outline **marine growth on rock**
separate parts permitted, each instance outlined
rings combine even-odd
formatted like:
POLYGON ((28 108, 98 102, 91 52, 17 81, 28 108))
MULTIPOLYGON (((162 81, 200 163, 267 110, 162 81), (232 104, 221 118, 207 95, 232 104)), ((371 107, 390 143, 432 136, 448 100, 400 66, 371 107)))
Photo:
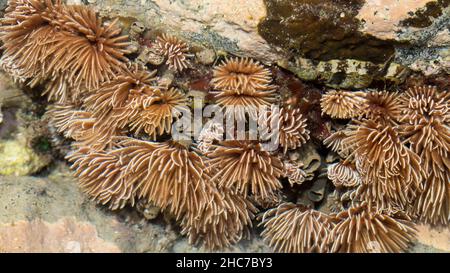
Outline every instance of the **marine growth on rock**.
MULTIPOLYGON (((3 52, 0 65, 16 82, 49 99, 45 116, 54 132, 70 140, 70 152, 65 157, 82 191, 93 201, 114 211, 128 207, 155 206, 175 222, 191 244, 204 246, 208 250, 221 251, 253 236, 258 225, 262 230, 260 236, 276 252, 404 252, 414 243, 416 223, 448 226, 450 215, 450 91, 431 86, 396 87, 388 90, 328 90, 315 83, 305 83, 278 67, 249 57, 215 53, 212 62, 198 60, 200 47, 178 33, 145 33, 145 28, 136 22, 130 31, 119 18, 102 18, 88 5, 68 5, 59 0, 10 0, 0 27, 3 52)), ((328 60, 335 53, 331 44, 324 57, 314 50, 308 53, 328 60)), ((392 53, 381 44, 372 47, 370 52, 392 53)), ((373 40, 350 31, 343 33, 364 41, 373 40)), ((336 13, 333 6, 322 4, 327 15, 336 13)), ((274 26, 266 21, 260 25, 262 32, 274 26)), ((354 25, 354 18, 338 20, 354 25)), ((317 16, 309 13, 307 20, 312 21, 317 16)))

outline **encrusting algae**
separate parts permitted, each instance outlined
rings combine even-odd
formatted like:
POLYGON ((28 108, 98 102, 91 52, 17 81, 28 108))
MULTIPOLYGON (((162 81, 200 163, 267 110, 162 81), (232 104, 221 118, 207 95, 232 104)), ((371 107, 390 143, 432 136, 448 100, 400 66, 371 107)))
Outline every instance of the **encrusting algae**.
MULTIPOLYGON (((236 134, 235 127, 231 132, 214 122, 200 131, 198 140, 179 138, 174 123, 182 121, 185 113, 195 110, 185 85, 177 84, 176 77, 188 77, 198 64, 188 43, 171 34, 161 34, 151 42, 151 51, 163 60, 157 65, 144 65, 132 56, 131 41, 121 28, 118 20, 104 21, 89 6, 64 4, 61 0, 10 0, 0 28, 3 51, 0 64, 17 82, 33 87, 40 86, 49 103, 47 114, 50 126, 72 141, 72 152, 66 156, 81 188, 90 198, 114 211, 140 203, 151 204, 172 215, 192 244, 202 244, 209 250, 224 250, 251 236, 251 228, 258 222, 265 242, 277 252, 405 252, 415 239, 415 223, 421 222, 448 226, 450 210, 450 92, 429 86, 415 87, 404 92, 331 90, 322 96, 320 105, 324 116, 340 120, 341 126, 324 140, 323 148, 333 152, 338 160, 320 170, 322 181, 327 175, 336 199, 347 193, 349 204, 338 204, 329 215, 318 210, 320 205, 306 205, 293 196, 312 184, 301 160, 295 156, 299 149, 317 140, 310 125, 310 115, 292 103, 282 102, 274 70, 255 60, 244 57, 219 57, 215 66, 203 65, 202 71, 209 70, 211 77, 207 79, 207 105, 214 105, 228 113, 230 106, 238 106, 234 113, 238 122, 247 119, 260 125, 276 119, 279 130, 278 134, 262 129, 264 141, 251 139, 241 140, 223 138, 224 134, 236 134), (278 148, 271 151, 262 143, 273 137, 278 148), (258 116, 256 109, 264 106, 270 108, 266 115, 258 116), (161 79, 166 72, 175 77, 163 85, 161 79)), ((245 135, 250 135, 251 130, 244 126, 245 135)))

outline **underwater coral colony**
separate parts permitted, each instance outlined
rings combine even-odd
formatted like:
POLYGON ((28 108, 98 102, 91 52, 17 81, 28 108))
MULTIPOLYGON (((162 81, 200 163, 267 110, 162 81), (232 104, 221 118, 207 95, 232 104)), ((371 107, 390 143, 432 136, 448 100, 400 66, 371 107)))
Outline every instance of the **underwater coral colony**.
MULTIPOLYGON (((134 205, 141 200, 157 206, 174 217, 192 244, 203 243, 207 249, 220 250, 229 247, 250 235, 252 225, 259 221, 264 239, 275 251, 284 252, 394 252, 405 251, 415 240, 415 223, 421 222, 436 225, 448 225, 450 206, 450 92, 430 87, 418 87, 399 93, 384 91, 355 92, 345 91, 329 91, 323 97, 321 103, 323 113, 335 119, 352 119, 349 123, 330 135, 323 144, 339 155, 341 161, 328 167, 328 176, 336 190, 337 204, 345 191, 349 201, 327 214, 313 207, 279 198, 281 190, 304 181, 306 177, 301 165, 288 159, 287 152, 303 146, 310 138, 307 122, 298 109, 279 101, 271 70, 250 58, 227 58, 212 68, 211 94, 212 102, 222 107, 233 105, 269 106, 280 103, 283 109, 278 115, 280 128, 278 152, 268 151, 257 141, 233 140, 219 140, 223 132, 211 126, 203 130, 198 141, 179 141, 170 138, 173 123, 181 114, 181 107, 191 107, 185 91, 178 87, 164 85, 157 72, 131 59, 130 38, 123 36, 117 21, 103 22, 93 10, 84 5, 66 5, 57 0, 10 0, 4 17, 1 21, 1 37, 3 44, 2 68, 20 83, 41 89, 51 103, 47 114, 57 131, 73 141, 73 151, 67 157, 83 191, 99 203, 115 210, 134 205), (259 211, 269 206, 273 207, 265 212, 259 211)), ((159 69, 171 70, 181 75, 191 68, 193 57, 187 44, 174 36, 163 34, 152 43, 154 51, 165 59, 159 69)))

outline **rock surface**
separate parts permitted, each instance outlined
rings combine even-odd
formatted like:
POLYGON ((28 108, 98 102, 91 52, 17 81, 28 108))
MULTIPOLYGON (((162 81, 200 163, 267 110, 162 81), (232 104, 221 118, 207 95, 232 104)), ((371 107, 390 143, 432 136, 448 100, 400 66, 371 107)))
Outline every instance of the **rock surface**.
POLYGON ((163 31, 181 36, 198 46, 211 47, 220 55, 229 52, 237 55, 253 57, 269 64, 276 63, 296 73, 301 79, 317 81, 334 88, 367 88, 374 80, 391 81, 397 84, 403 82, 405 73, 408 69, 430 75, 441 73, 450 73, 449 36, 450 9, 448 0, 421 0, 417 1, 397 0, 382 0, 366 1, 362 0, 342 1, 293 0, 256 0, 252 1, 240 0, 225 1, 215 0, 208 1, 194 0, 187 1, 175 0, 132 0, 128 1, 106 0, 90 0, 89 2, 104 16, 121 18, 124 25, 131 25, 136 19, 154 34, 163 31), (403 72, 399 75, 387 73, 392 66, 397 67, 403 72), (371 67, 368 73, 356 71, 351 67, 371 67), (296 66, 296 60, 303 59, 302 65, 296 66), (343 64, 350 63, 348 68, 343 64))
MULTIPOLYGON (((162 216, 151 221, 147 221, 133 209, 128 208, 117 212, 111 212, 89 200, 80 191, 65 164, 61 162, 55 170, 46 177, 22 177, 0 176, 0 252, 126 252, 130 253, 157 252, 204 252, 204 249, 189 245, 186 239, 180 236, 176 225, 166 223, 162 216)), ((418 240, 411 252, 450 252, 449 238, 450 230, 436 230, 426 226, 418 226, 418 240)), ((250 241, 244 241, 226 252, 272 252, 255 233, 250 241)))
POLYGON ((33 174, 39 171, 50 163, 51 158, 47 156, 42 156, 28 146, 23 136, 19 135, 16 139, 10 140, 1 140, 0 143, 0 175, 5 175, 24 176, 28 175, 33 174))
MULTIPOLYGON (((40 118, 35 116, 35 112, 39 105, 36 105, 4 72, 0 71, 0 163, 0 175, 7 175, 24 176, 33 174, 41 170, 50 163, 51 157, 48 152, 38 151, 34 145, 40 142, 40 131, 42 131, 40 118)), ((39 143, 39 147, 45 149, 45 143, 39 143)))
POLYGON ((88 223, 80 222, 72 218, 63 218, 54 223, 45 222, 41 220, 25 221, 20 221, 8 224, 4 224, 0 225, 0 252, 16 253, 20 252, 29 253, 40 253, 44 252, 59 253, 112 253, 119 252, 119 249, 113 244, 104 241, 98 237, 95 227, 88 223))
MULTIPOLYGON (((425 246, 424 248, 429 247, 429 250, 433 248, 441 252, 450 252, 450 228, 440 228, 436 229, 431 227, 427 225, 417 225, 418 235, 418 242, 425 246)), ((420 249, 420 246, 415 249, 420 249)))
MULTIPOLYGON (((150 41, 161 32, 171 32, 188 40, 195 51, 197 60, 206 64, 212 64, 216 56, 231 54, 256 58, 268 64, 276 64, 295 73, 301 80, 317 82, 333 88, 362 89, 370 86, 377 81, 401 84, 412 70, 429 76, 443 74, 444 80, 450 72, 450 9, 448 0, 373 0, 369 1, 357 0, 328 1, 308 0, 231 0, 227 1, 177 0, 87 0, 102 15, 110 18, 119 17, 123 26, 128 29, 136 20, 149 31, 144 38, 150 41)), ((58 163, 50 168, 51 173, 44 172, 42 177, 28 176, 49 165, 48 158, 38 153, 29 146, 30 140, 26 134, 27 123, 19 125, 16 117, 18 109, 29 109, 38 108, 4 73, 0 73, 0 174, 8 176, 0 176, 0 252, 200 252, 205 250, 188 244, 186 238, 180 237, 177 226, 156 212, 148 210, 144 218, 136 210, 128 208, 117 212, 111 212, 89 201, 79 190, 65 163, 58 163)), ((448 230, 436 230, 420 225, 417 245, 411 252, 450 252, 448 230)), ((250 252, 266 252, 270 251, 256 234, 252 240, 241 243, 229 251, 250 252)), ((81 0, 68 0, 67 3, 81 3, 81 0)), ((0 1, 0 9, 4 8, 6 1, 0 1)))
POLYGON ((449 74, 450 72, 450 34, 449 30, 450 20, 450 1, 446 0, 438 0, 434 1, 424 0, 413 1, 401 0, 379 0, 375 1, 367 1, 361 9, 357 17, 363 22, 362 32, 372 35, 380 39, 387 40, 391 40, 402 43, 396 46, 396 56, 395 60, 412 69, 423 73, 428 76, 443 72, 449 74))
POLYGON ((372 35, 380 39, 387 40, 394 40, 398 39, 398 32, 402 30, 401 22, 406 19, 411 17, 410 13, 422 8, 424 8, 427 3, 434 2, 429 0, 419 0, 415 1, 403 0, 398 0, 394 1, 390 0, 374 0, 372 1, 367 1, 358 12, 357 18, 363 22, 361 29, 362 32, 372 35))
MULTIPOLYGON (((154 252, 204 252, 204 249, 189 245, 184 237, 180 236, 175 225, 165 223, 161 216, 151 221, 147 221, 133 209, 128 208, 117 212, 111 212, 89 200, 79 189, 66 166, 64 162, 47 177, 22 177, 0 176, 0 252, 129 252, 133 253, 154 252)), ((229 251, 250 252, 265 252, 270 251, 257 236, 250 241, 245 241, 229 251)))

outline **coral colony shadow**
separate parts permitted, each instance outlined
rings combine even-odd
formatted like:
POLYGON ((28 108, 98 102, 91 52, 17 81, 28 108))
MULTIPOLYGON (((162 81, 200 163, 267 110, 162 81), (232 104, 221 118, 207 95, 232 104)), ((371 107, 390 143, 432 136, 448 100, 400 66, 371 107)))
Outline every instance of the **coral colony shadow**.
MULTIPOLYGON (((159 207, 180 225, 182 234, 187 236, 191 244, 203 245, 207 250, 224 250, 255 234, 252 226, 261 225, 263 239, 276 252, 404 252, 414 243, 417 223, 448 226, 450 205, 450 92, 429 86, 415 87, 401 92, 328 90, 321 98, 322 114, 329 119, 331 132, 322 143, 313 136, 309 116, 290 97, 283 99, 279 92, 280 85, 271 68, 253 59, 242 57, 220 57, 213 66, 198 64, 188 42, 165 32, 135 49, 117 20, 103 20, 87 5, 67 5, 58 0, 10 0, 0 27, 3 50, 1 65, 19 84, 41 88, 43 96, 47 96, 49 125, 72 142, 71 151, 66 157, 81 188, 91 199, 114 211, 143 202, 159 207), (191 91, 177 82, 199 67, 211 71, 212 78, 204 96, 188 97, 191 91), (319 182, 332 189, 332 213, 324 212, 321 202, 305 202, 295 194, 319 182), (320 169, 323 176, 311 172, 301 156, 317 146, 337 160, 320 169), (153 66, 131 57, 145 49, 151 53, 153 66), (175 76, 169 81, 166 71, 175 76)), ((135 23, 130 35, 140 26, 135 23)))

